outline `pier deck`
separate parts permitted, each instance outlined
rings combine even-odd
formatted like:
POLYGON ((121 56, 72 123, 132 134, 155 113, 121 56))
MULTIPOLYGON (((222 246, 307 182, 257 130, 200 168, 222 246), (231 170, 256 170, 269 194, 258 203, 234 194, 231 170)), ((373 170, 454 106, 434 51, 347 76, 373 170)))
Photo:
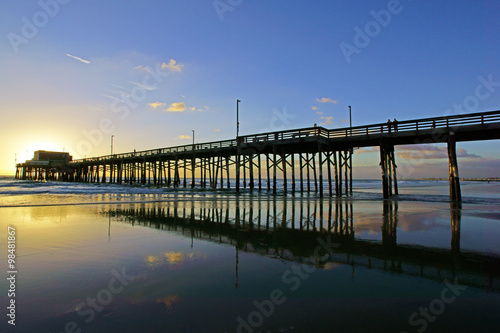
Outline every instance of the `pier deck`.
MULTIPOLYGON (((324 195, 323 179, 328 180, 328 195, 340 196, 352 193, 352 157, 354 149, 365 147, 380 147, 380 152, 383 194, 385 198, 398 194, 395 146, 438 143, 447 143, 449 159, 450 198, 460 202, 461 196, 456 149, 456 142, 500 139, 500 111, 486 112, 383 123, 336 129, 327 129, 322 126, 240 136, 235 139, 162 148, 88 158, 71 161, 66 165, 50 172, 54 179, 79 182, 148 183, 160 186, 187 187, 235 188, 239 192, 241 187, 262 190, 262 179, 267 177, 267 189, 275 194, 278 175, 284 182, 284 192, 319 192, 320 197, 324 195), (287 178, 291 179, 291 189, 287 188, 287 178), (300 180, 298 189, 295 182, 298 176, 300 180)), ((16 179, 48 179, 48 167, 32 166, 25 163, 17 165, 16 179)))

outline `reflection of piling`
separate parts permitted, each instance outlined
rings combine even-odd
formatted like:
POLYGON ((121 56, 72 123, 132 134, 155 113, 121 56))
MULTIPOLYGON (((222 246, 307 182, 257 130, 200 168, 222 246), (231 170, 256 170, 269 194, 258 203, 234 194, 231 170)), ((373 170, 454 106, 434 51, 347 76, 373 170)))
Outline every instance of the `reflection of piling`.
POLYGON ((260 200, 256 203, 251 200, 201 201, 193 202, 187 201, 168 203, 138 203, 115 209, 105 217, 183 235, 190 238, 193 246, 193 239, 201 239, 219 244, 227 244, 235 247, 235 287, 239 287, 239 252, 243 251, 288 261, 314 264, 320 266, 324 264, 324 259, 318 261, 318 239, 336 245, 326 261, 347 265, 394 272, 440 281, 446 278, 452 282, 454 276, 468 276, 459 283, 499 290, 500 258, 496 256, 460 251, 460 206, 454 203, 450 206, 451 218, 451 251, 444 249, 425 246, 397 245, 398 209, 397 201, 385 200, 383 204, 383 218, 381 222, 382 242, 354 238, 353 213, 353 200, 343 198, 324 200, 309 198, 298 201, 294 198, 285 202, 274 199, 260 200))
POLYGON ((452 233, 451 238, 451 246, 452 252, 455 256, 460 254, 460 244, 461 222, 461 211, 462 207, 461 203, 451 202, 450 205, 451 229, 452 233))
POLYGON ((382 243, 386 248, 391 249, 395 248, 397 243, 397 235, 398 213, 398 201, 383 200, 383 214, 382 237, 382 243))

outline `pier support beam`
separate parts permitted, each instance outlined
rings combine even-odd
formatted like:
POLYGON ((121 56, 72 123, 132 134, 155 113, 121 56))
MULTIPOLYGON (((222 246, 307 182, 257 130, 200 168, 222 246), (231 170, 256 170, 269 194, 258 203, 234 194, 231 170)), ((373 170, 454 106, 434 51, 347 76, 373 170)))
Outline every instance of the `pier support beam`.
POLYGON ((458 165, 456 151, 456 142, 454 134, 451 132, 448 141, 448 146, 449 168, 449 173, 450 195, 450 199, 453 201, 462 201, 461 192, 459 174, 458 169, 458 165))
POLYGON ((398 195, 397 178, 396 169, 397 167, 395 162, 394 145, 384 140, 380 143, 380 156, 381 160, 380 165, 381 167, 382 177, 383 195, 384 199, 391 197, 393 194, 398 195))

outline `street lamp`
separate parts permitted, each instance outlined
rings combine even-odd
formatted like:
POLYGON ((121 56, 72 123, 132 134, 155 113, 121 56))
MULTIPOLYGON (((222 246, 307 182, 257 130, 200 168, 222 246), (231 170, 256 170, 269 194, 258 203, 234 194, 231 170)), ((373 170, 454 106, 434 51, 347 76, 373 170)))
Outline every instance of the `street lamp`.
POLYGON ((114 135, 111 135, 111 157, 113 154, 113 141, 114 135))
POLYGON ((352 123, 351 110, 351 106, 348 106, 349 110, 349 115, 350 131, 351 136, 352 134, 352 123))
POLYGON ((194 148, 195 140, 195 132, 196 131, 192 130, 192 142, 194 148))
POLYGON ((237 100, 237 128, 236 137, 240 136, 239 135, 239 103, 241 102, 238 98, 237 100))
MULTIPOLYGON (((353 149, 352 147, 350 152, 349 159, 349 176, 350 180, 349 185, 349 191, 352 196, 352 181, 353 183, 352 176, 352 161, 353 149)), ((351 110, 351 106, 348 106, 349 110, 349 116, 350 132, 351 137, 352 135, 352 121, 351 110)))

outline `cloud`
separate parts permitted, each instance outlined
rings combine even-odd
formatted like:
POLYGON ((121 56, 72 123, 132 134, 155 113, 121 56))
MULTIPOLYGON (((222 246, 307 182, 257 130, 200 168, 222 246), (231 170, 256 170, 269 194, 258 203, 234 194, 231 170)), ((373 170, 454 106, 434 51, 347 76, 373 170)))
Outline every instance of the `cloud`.
POLYGON ((154 102, 152 103, 148 103, 148 106, 152 108, 153 109, 155 109, 166 106, 166 104, 161 102, 154 102))
MULTIPOLYGON (((168 64, 164 62, 161 63, 160 68, 163 70, 167 69, 173 72, 181 72, 184 66, 185 65, 177 64, 176 60, 172 59, 169 60, 168 64)), ((133 68, 135 70, 151 73, 152 69, 147 66, 139 65, 133 68)), ((181 95, 181 97, 185 98, 185 96, 181 95)))
POLYGON ((337 103, 337 101, 330 98, 326 98, 325 97, 321 98, 317 98, 316 101, 322 103, 337 103))
POLYGON ((327 116, 329 117, 323 116, 319 117, 325 121, 319 124, 322 125, 329 125, 333 124, 333 116, 327 116))
POLYGON ((202 108, 198 108, 194 106, 188 108, 192 111, 197 111, 202 112, 206 110, 202 108))
POLYGON ((460 157, 480 158, 482 157, 480 156, 475 154, 471 154, 466 151, 466 150, 462 148, 458 148, 457 151, 457 156, 460 157))
POLYGON ((320 111, 317 111, 316 114, 319 115, 323 115, 324 113, 320 111))
POLYGON ((136 70, 149 72, 149 69, 147 67, 140 65, 135 67, 132 69, 136 70))
POLYGON ((370 153, 379 152, 379 149, 375 147, 368 147, 364 148, 360 148, 355 150, 354 151, 355 154, 360 153, 370 153))
POLYGON ((168 64, 164 63, 161 64, 161 69, 165 69, 167 68, 174 72, 181 72, 183 68, 183 65, 178 64, 177 65, 176 60, 172 59, 171 58, 168 64))
POLYGON ((159 86, 158 85, 154 86, 148 86, 135 82, 130 82, 133 84, 142 88, 146 90, 151 91, 159 89, 159 86))
POLYGON ((182 112, 186 110, 186 107, 185 102, 181 102, 179 103, 172 103, 169 107, 169 108, 164 111, 171 112, 182 112))
MULTIPOLYGON (((448 159, 448 152, 446 147, 439 145, 422 144, 420 145, 408 145, 398 146, 396 154, 399 158, 411 160, 428 159, 448 159)), ((466 150, 462 148, 457 148, 457 157, 468 158, 481 158, 481 156, 474 154, 469 154, 466 150)))
POLYGON ((190 139, 193 137, 186 135, 180 135, 176 138, 178 139, 182 139, 182 140, 186 139, 190 139))
POLYGON ((66 56, 67 56, 82 62, 88 64, 91 62, 89 61, 76 56, 74 56, 70 54, 66 54, 66 56))
POLYGON ((220 132, 220 129, 215 129, 214 132, 220 132))
POLYGON ((319 109, 319 107, 314 106, 313 105, 312 110, 316 110, 315 111, 319 109))

